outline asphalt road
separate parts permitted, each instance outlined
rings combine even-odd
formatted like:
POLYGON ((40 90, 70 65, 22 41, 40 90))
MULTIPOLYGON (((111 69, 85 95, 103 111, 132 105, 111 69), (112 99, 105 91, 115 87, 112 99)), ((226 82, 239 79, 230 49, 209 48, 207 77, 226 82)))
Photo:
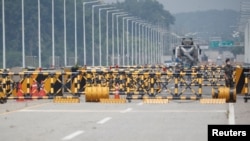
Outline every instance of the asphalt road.
POLYGON ((249 103, 244 103, 242 96, 238 96, 236 103, 216 104, 202 104, 197 101, 171 101, 167 104, 146 104, 139 100, 133 100, 131 103, 117 104, 86 103, 83 96, 80 103, 62 104, 64 103, 53 103, 52 100, 36 100, 20 102, 13 101, 10 100, 5 104, 0 105, 0 126, 1 140, 22 141, 60 141, 64 140, 77 141, 118 141, 138 140, 149 141, 160 141, 164 140, 171 141, 176 141, 180 140, 185 141, 207 141, 207 126, 210 124, 250 124, 250 114, 249 103))

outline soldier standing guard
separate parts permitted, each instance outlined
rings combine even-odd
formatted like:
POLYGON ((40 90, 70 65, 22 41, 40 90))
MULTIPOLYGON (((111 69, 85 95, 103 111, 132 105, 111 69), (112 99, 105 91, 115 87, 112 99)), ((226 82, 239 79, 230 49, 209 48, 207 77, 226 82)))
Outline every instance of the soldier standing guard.
POLYGON ((224 74, 226 87, 232 87, 230 88, 234 87, 233 76, 234 69, 230 62, 230 60, 228 57, 225 62, 226 64, 224 68, 224 74))

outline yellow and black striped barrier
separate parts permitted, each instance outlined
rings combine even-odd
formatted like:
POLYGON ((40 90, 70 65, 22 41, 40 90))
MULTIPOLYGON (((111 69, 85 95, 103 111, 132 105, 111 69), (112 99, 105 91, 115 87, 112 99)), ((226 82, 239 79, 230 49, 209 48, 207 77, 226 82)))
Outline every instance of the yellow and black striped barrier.
POLYGON ((151 98, 147 99, 148 98, 144 99, 143 98, 143 103, 148 104, 168 104, 169 102, 169 100, 167 99, 157 99, 159 98, 151 99, 153 98, 149 99, 151 98))
POLYGON ((56 103, 80 103, 80 98, 75 96, 56 96, 55 98, 54 96, 53 102, 56 103))
POLYGON ((203 104, 225 104, 226 103, 226 99, 224 98, 215 99, 213 98, 202 98, 204 99, 200 99, 200 103, 203 104))
POLYGON ((244 77, 245 75, 244 80, 245 78, 244 85, 244 101, 247 102, 248 102, 249 98, 250 100, 249 88, 249 84, 250 72, 244 72, 244 77))
POLYGON ((225 99, 227 103, 232 102, 230 103, 234 102, 232 103, 236 102, 236 89, 234 88, 232 88, 224 86, 225 87, 212 88, 212 98, 217 99, 225 99))
POLYGON ((8 72, 0 72, 0 102, 5 100, 9 97, 25 97, 62 96, 66 95, 79 96, 82 94, 86 96, 86 102, 100 102, 100 99, 104 99, 107 98, 114 93, 116 85, 119 87, 119 93, 127 96, 127 100, 131 100, 135 97, 141 97, 146 96, 155 97, 162 94, 167 95, 169 100, 187 99, 200 99, 202 96, 203 90, 202 92, 203 87, 213 87, 212 94, 215 99, 222 95, 226 100, 226 102, 231 101, 236 101, 235 96, 238 92, 245 93, 245 97, 249 95, 246 91, 246 84, 241 84, 244 80, 244 72, 249 71, 249 69, 245 67, 237 67, 235 71, 235 82, 236 92, 230 95, 231 92, 223 89, 224 85, 223 70, 223 66, 203 66, 193 67, 190 69, 172 70, 164 69, 166 66, 158 65, 149 65, 145 66, 125 66, 112 68, 104 67, 87 67, 72 71, 72 69, 63 72, 57 70, 35 71, 26 71, 18 73, 8 72), (12 79, 13 76, 19 76, 21 80, 17 81, 12 79), (217 86, 221 91, 216 90, 217 86))
POLYGON ((109 104, 122 104, 126 103, 127 100, 124 98, 119 99, 111 98, 101 98, 100 101, 100 103, 109 104))

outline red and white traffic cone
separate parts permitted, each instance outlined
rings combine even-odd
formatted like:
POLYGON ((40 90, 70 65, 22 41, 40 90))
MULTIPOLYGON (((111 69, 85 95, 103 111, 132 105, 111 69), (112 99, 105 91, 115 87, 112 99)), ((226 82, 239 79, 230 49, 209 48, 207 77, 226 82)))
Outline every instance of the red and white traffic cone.
POLYGON ((114 98, 116 99, 120 99, 119 90, 119 85, 117 84, 115 88, 116 90, 115 91, 114 98))
POLYGON ((31 96, 38 96, 38 85, 36 81, 33 81, 33 82, 31 86, 31 96))
POLYGON ((44 81, 41 81, 40 91, 39 92, 39 96, 42 97, 46 95, 46 93, 44 89, 44 81))
POLYGON ((24 101, 24 97, 23 99, 24 93, 22 89, 22 85, 21 82, 18 82, 17 87, 17 96, 16 94, 17 98, 16 101, 19 102, 24 101))

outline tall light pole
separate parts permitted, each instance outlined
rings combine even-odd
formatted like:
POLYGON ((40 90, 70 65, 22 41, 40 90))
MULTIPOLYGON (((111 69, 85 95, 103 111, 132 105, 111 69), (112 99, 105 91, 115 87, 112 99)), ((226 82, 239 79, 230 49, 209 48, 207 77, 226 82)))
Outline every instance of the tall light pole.
POLYGON ((123 14, 126 12, 115 12, 117 13, 112 13, 112 65, 114 65, 114 57, 115 59, 114 54, 114 16, 118 14, 121 15, 119 14, 123 14))
MULTIPOLYGON (((123 38, 123 42, 122 45, 123 43, 122 48, 122 65, 125 65, 125 34, 124 36, 125 32, 125 23, 124 25, 125 20, 131 19, 130 20, 135 18, 131 16, 125 16, 127 17, 123 17, 122 20, 123 32, 123 36, 122 34, 123 38)), ((127 50, 128 52, 128 49, 127 50)))
POLYGON ((24 28, 24 0, 22 0, 22 67, 25 68, 25 43, 24 28))
POLYGON ((143 37, 143 43, 142 41, 144 49, 142 50, 143 52, 142 51, 143 55, 141 55, 145 58, 143 58, 143 62, 144 64, 148 63, 147 59, 148 61, 148 54, 147 56, 149 41, 148 43, 149 37, 148 39, 149 24, 145 22, 143 22, 142 27, 144 27, 143 31, 142 29, 143 37))
POLYGON ((88 2, 83 2, 83 43, 84 57, 84 65, 86 65, 86 28, 85 30, 86 25, 85 20, 86 22, 85 15, 85 5, 90 4, 97 3, 100 1, 92 1, 88 2))
POLYGON ((106 4, 101 4, 97 5, 92 5, 92 66, 95 66, 95 54, 94 45, 95 47, 94 42, 94 35, 95 37, 94 29, 95 31, 94 26, 94 11, 95 7, 98 7, 108 5, 106 4))
POLYGON ((153 25, 151 29, 150 40, 151 41, 150 48, 150 62, 152 65, 153 61, 153 48, 154 44, 153 46, 154 40, 153 39, 154 35, 153 37, 154 33, 154 28, 153 25))
POLYGON ((147 45, 146 49, 147 53, 146 51, 147 58, 146 62, 148 63, 146 64, 149 64, 149 60, 150 56, 149 57, 150 50, 149 52, 150 40, 150 34, 151 26, 152 25, 148 24, 147 29, 147 45))
POLYGON ((3 42, 3 69, 7 68, 6 67, 6 56, 5 55, 6 51, 5 48, 6 50, 5 39, 5 0, 2 0, 2 29, 3 27, 2 31, 3 37, 2 36, 3 40, 2 38, 3 42))
POLYGON ((153 60, 155 64, 156 62, 156 54, 157 40, 156 42, 157 38, 157 28, 156 26, 154 31, 153 38, 153 42, 154 46, 153 55, 153 60))
POLYGON ((109 7, 105 8, 99 8, 99 65, 102 66, 102 61, 101 63, 102 57, 102 52, 101 49, 102 51, 102 46, 101 33, 102 33, 101 30, 101 11, 104 10, 112 9, 115 7, 109 7))
POLYGON ((106 66, 110 65, 109 64, 109 58, 108 60, 109 54, 109 47, 108 49, 109 41, 109 34, 108 29, 109 31, 109 25, 108 21, 109 17, 109 12, 116 12, 121 10, 118 9, 114 9, 116 10, 107 10, 106 19, 106 66))
POLYGON ((135 34, 136 38, 135 45, 135 53, 134 51, 135 57, 135 64, 138 64, 138 45, 137 47, 138 43, 138 34, 137 25, 139 25, 139 22, 135 22, 135 34))
POLYGON ((41 44, 40 29, 40 0, 38 0, 38 52, 39 66, 37 67, 42 67, 41 60, 41 44))
POLYGON ((139 38, 138 52, 138 62, 141 66, 141 27, 140 27, 142 24, 143 23, 139 23, 138 29, 139 28, 138 31, 139 29, 138 33, 139 31, 139 37, 138 40, 139 38))
MULTIPOLYGON (((132 43, 133 41, 132 42, 133 38, 132 40, 133 36, 133 27, 134 29, 133 25, 133 21, 137 19, 136 17, 129 17, 125 18, 127 21, 127 65, 130 65, 130 61, 131 60, 131 61, 132 62, 134 61, 132 59, 134 58, 132 56, 134 52, 133 51, 133 46, 132 48, 133 44, 131 43, 131 47, 130 46, 131 49, 129 49, 129 22, 131 19, 131 25, 132 23, 131 30, 131 41, 132 43), (130 50, 131 50, 131 54, 130 54, 130 50), (132 58, 130 59, 130 55, 131 57, 132 58)), ((132 64, 134 63, 132 63, 131 63, 132 64)))
POLYGON ((75 66, 77 63, 77 59, 78 58, 77 51, 77 19, 76 6, 76 0, 74 0, 74 12, 75 26, 75 66))
POLYGON ((66 34, 66 0, 64 0, 64 66, 67 66, 67 55, 66 42, 67 44, 66 39, 67 41, 66 34))
POLYGON ((142 64, 142 55, 143 57, 142 52, 142 46, 144 45, 145 41, 144 40, 146 39, 142 38, 146 35, 144 35, 144 31, 143 27, 145 27, 145 22, 141 21, 140 21, 138 25, 139 31, 138 30, 139 34, 138 39, 139 40, 138 51, 138 58, 139 64, 142 64))
POLYGON ((127 39, 126 37, 127 41, 127 56, 126 54, 127 58, 127 65, 129 65, 129 56, 130 58, 129 49, 129 28, 128 30, 129 26, 129 20, 130 20, 132 19, 127 19, 127 29, 126 27, 127 31, 126 34, 127 32, 127 39))
POLYGON ((120 14, 122 15, 117 15, 116 17, 117 31, 117 47, 118 61, 118 65, 120 65, 120 50, 119 37, 119 17, 126 16, 129 14, 120 14))
POLYGON ((54 38, 54 0, 52 0, 52 67, 56 66, 55 65, 55 51, 54 38))
POLYGON ((146 54, 147 50, 147 25, 145 22, 144 27, 144 44, 143 48, 144 46, 143 51, 143 58, 144 56, 143 63, 146 64, 147 64, 147 60, 146 62, 147 56, 146 54))
POLYGON ((134 36, 134 25, 135 21, 132 21, 132 25, 131 34, 131 64, 133 67, 134 63, 133 64, 134 61, 134 38, 133 40, 134 36))

